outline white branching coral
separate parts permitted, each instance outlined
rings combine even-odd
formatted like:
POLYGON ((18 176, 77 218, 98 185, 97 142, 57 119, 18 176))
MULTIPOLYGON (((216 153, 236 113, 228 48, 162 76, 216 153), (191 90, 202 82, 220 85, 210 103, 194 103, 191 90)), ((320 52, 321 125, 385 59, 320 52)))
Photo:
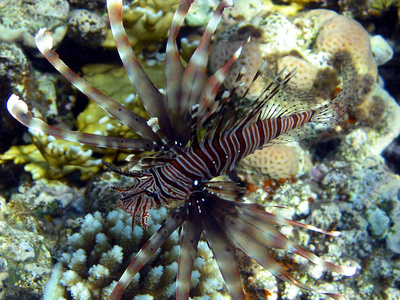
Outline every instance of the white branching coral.
MULTIPOLYGON (((160 226, 167 216, 167 209, 163 207, 151 212, 146 232, 140 226, 132 225, 131 217, 118 209, 110 212, 104 218, 99 211, 81 218, 70 222, 75 223, 80 223, 78 232, 69 235, 67 239, 68 251, 62 254, 60 260, 62 264, 62 271, 59 270, 59 264, 55 266, 52 277, 45 290, 75 300, 96 299, 107 299, 121 274, 130 260, 131 255, 136 253, 142 245, 160 226), (54 276, 59 278, 55 281, 54 276)), ((128 287, 127 294, 138 299, 166 299, 175 293, 175 279, 177 271, 177 262, 179 254, 179 235, 176 231, 151 260, 150 266, 139 273, 128 287)), ((212 297, 223 297, 218 291, 223 289, 223 281, 211 252, 205 242, 200 242, 199 247, 200 256, 195 261, 192 281, 193 295, 212 297)))

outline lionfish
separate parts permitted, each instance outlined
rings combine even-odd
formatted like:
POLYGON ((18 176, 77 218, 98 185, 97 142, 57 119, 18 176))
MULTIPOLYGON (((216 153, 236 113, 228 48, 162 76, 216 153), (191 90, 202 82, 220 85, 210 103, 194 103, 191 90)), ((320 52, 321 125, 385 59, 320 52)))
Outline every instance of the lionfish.
MULTIPOLYGON (((59 138, 100 147, 133 151, 127 160, 137 163, 130 172, 122 171, 112 164, 104 163, 114 172, 133 178, 134 184, 128 187, 114 187, 120 194, 118 201, 120 207, 134 218, 140 217, 142 224, 145 228, 149 210, 161 204, 168 205, 174 201, 184 202, 147 242, 136 255, 116 285, 109 299, 119 299, 132 278, 147 262, 162 244, 176 229, 180 228, 180 250, 176 283, 176 299, 188 299, 189 295, 193 262, 197 254, 197 245, 203 233, 213 254, 232 299, 245 299, 236 259, 236 248, 240 249, 277 277, 306 290, 317 291, 297 281, 270 253, 271 247, 293 252, 320 266, 347 276, 354 275, 354 268, 337 266, 322 259, 291 241, 277 229, 275 225, 292 225, 334 236, 340 234, 335 231, 327 231, 266 212, 265 206, 243 202, 244 189, 232 181, 211 181, 215 177, 229 173, 241 159, 257 150, 274 143, 307 134, 307 123, 334 124, 343 117, 347 103, 354 91, 355 72, 349 64, 342 69, 343 88, 337 97, 329 104, 313 109, 307 103, 310 99, 309 93, 303 93, 287 87, 294 70, 283 76, 281 72, 265 87, 260 95, 241 114, 238 108, 249 89, 239 100, 239 104, 233 104, 235 93, 240 86, 240 74, 233 90, 218 93, 232 66, 239 57, 246 40, 225 64, 211 76, 207 75, 208 56, 212 37, 221 19, 224 9, 232 4, 230 0, 222 0, 213 14, 196 49, 186 67, 182 65, 176 41, 178 34, 193 0, 182 0, 173 18, 167 43, 165 58, 165 92, 161 93, 145 73, 132 49, 123 26, 122 18, 123 0, 107 0, 107 6, 111 28, 119 54, 131 81, 150 117, 149 121, 136 114, 90 85, 70 69, 52 49, 52 36, 42 27, 35 38, 38 49, 56 69, 78 89, 114 117, 140 135, 142 138, 123 138, 97 135, 60 129, 49 125, 32 115, 26 104, 15 95, 10 96, 7 105, 9 112, 20 122, 28 127, 59 138)), ((345 299, 341 294, 318 291, 334 299, 345 299)), ((254 81, 265 67, 265 63, 255 75, 254 81)))

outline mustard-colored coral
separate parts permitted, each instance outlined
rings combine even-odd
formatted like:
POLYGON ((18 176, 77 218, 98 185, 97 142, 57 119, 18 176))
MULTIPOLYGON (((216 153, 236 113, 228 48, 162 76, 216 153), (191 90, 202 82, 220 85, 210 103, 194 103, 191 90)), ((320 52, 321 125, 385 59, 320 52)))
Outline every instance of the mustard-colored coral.
MULTIPOLYGON (((144 48, 147 48, 153 44, 162 41, 166 39, 169 29, 171 25, 173 16, 176 9, 176 5, 181 1, 177 0, 139 0, 128 6, 124 6, 123 15, 124 26, 130 42, 135 51, 140 51, 144 48)), ((115 42, 110 30, 109 30, 103 43, 102 46, 109 48, 115 48, 115 42)))
POLYGON ((308 3, 304 3, 303 1, 287 1, 287 3, 280 4, 276 4, 276 2, 275 1, 267 0, 262 0, 263 6, 263 10, 268 11, 275 12, 279 12, 286 16, 290 16, 294 15, 304 8, 304 6, 308 3))
MULTIPOLYGON (((124 67, 117 67, 109 65, 88 65, 83 67, 84 79, 97 88, 132 111, 144 117, 148 117, 147 113, 143 107, 140 100, 131 84, 124 67)), ((132 138, 139 137, 135 132, 112 117, 101 108, 95 102, 90 102, 84 111, 78 115, 76 122, 76 126, 79 131, 106 136, 115 136, 127 138, 132 138)), ((147 62, 143 61, 142 66, 151 79, 158 87, 162 87, 164 83, 163 68, 163 62, 155 61, 151 64, 147 62)), ((112 161, 117 151, 114 149, 104 149, 96 148, 95 151, 107 155, 103 160, 112 161)), ((123 160, 127 155, 121 154, 118 160, 123 160)))
POLYGON ((24 168, 32 174, 33 179, 46 178, 59 178, 76 170, 80 171, 82 180, 89 179, 91 175, 97 173, 101 167, 101 159, 92 158, 92 150, 83 148, 79 144, 55 138, 36 131, 31 131, 33 143, 28 145, 12 146, 7 152, 0 156, 0 161, 13 160, 15 164, 22 164, 27 163, 24 168))
MULTIPOLYGON (((12 146, 7 152, 0 156, 0 163, 11 160, 16 164, 26 164, 25 170, 32 174, 33 179, 46 178, 60 178, 74 171, 80 171, 82 180, 87 180, 94 174, 100 171, 102 167, 102 161, 112 162, 118 154, 118 150, 86 146, 82 146, 76 143, 54 138, 35 131, 30 131, 33 143, 28 145, 12 146), (99 154, 101 158, 92 158, 93 152, 99 154)), ((108 65, 89 65, 83 68, 84 77, 88 82, 141 116, 146 116, 145 111, 129 80, 123 67, 116 67, 108 65)), ((78 131, 106 136, 117 136, 127 138, 138 137, 136 133, 109 115, 94 102, 90 102, 84 111, 79 114, 75 124, 78 131)), ((161 70, 162 63, 157 62, 151 65, 143 63, 145 69, 153 81, 162 86, 163 74, 161 70)), ((119 159, 123 160, 127 154, 120 153, 119 159)))
MULTIPOLYGON (((123 67, 115 67, 107 65, 89 65, 82 68, 85 74, 84 79, 94 86, 99 88, 103 92, 112 98, 140 115, 145 116, 144 110, 129 80, 123 67)), ((138 137, 135 133, 127 127, 122 124, 116 119, 112 117, 94 102, 90 102, 83 112, 78 115, 76 123, 78 131, 108 136, 133 137, 138 137)))

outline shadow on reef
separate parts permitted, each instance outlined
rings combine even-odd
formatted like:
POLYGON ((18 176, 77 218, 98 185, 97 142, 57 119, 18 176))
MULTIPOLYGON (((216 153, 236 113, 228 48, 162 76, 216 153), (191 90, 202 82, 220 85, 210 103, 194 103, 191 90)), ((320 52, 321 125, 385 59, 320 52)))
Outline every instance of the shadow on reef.
POLYGON ((382 152, 382 155, 385 159, 386 164, 391 170, 397 174, 400 174, 400 136, 399 136, 382 152))

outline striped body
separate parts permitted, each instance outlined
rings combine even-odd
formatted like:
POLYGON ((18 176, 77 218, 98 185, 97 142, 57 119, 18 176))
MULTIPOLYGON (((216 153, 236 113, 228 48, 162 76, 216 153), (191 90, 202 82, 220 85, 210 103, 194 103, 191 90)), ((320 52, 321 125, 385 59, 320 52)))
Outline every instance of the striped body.
MULTIPOLYGON (((187 184, 196 180, 205 182, 213 178, 230 172, 241 159, 252 153, 275 138, 285 133, 310 121, 314 111, 310 111, 286 117, 262 120, 233 132, 226 132, 220 137, 200 142, 198 146, 189 148, 186 154, 178 156, 176 160, 169 165, 161 167, 163 173, 171 174, 170 177, 174 182, 174 174, 176 179, 180 182, 187 184)), ((187 188, 181 186, 183 189, 187 188)))
MULTIPOLYGON (((172 201, 180 201, 188 199, 192 193, 202 189, 204 183, 215 177, 230 172, 241 159, 252 153, 275 138, 310 121, 314 112, 310 111, 286 117, 262 120, 232 132, 226 132, 220 137, 205 140, 187 149, 185 153, 178 156, 168 164, 143 171, 137 178, 137 182, 124 193, 119 201, 119 205, 125 212, 136 215, 162 203, 168 203, 172 201), (148 191, 143 193, 137 195, 137 191, 148 191)), ((147 214, 142 217, 147 218, 147 214)))
MULTIPOLYGON (((123 4, 121 0, 107 0, 107 5, 111 29, 119 53, 131 82, 150 117, 149 121, 136 114, 92 86, 72 71, 58 56, 52 48, 53 40, 49 31, 41 28, 35 38, 37 47, 47 60, 78 89, 107 112, 142 137, 136 139, 104 136, 56 128, 33 116, 25 102, 16 95, 12 95, 7 102, 7 108, 14 117, 27 127, 64 139, 100 147, 132 151, 127 159, 136 165, 129 171, 122 171, 110 163, 103 163, 114 172, 134 179, 133 185, 126 187, 112 187, 120 193, 118 205, 135 219, 140 216, 143 227, 147 224, 148 210, 163 204, 169 205, 173 201, 184 202, 138 252, 115 287, 109 299, 114 300, 119 299, 127 285, 175 230, 180 228, 180 251, 177 269, 176 299, 183 300, 189 299, 192 268, 201 236, 205 236, 232 298, 241 300, 245 299, 234 249, 240 248, 262 266, 284 281, 310 291, 316 290, 295 280, 291 274, 275 260, 269 252, 270 248, 289 250, 324 268, 346 275, 354 275, 354 269, 336 266, 323 260, 292 242, 277 230, 276 225, 292 225, 331 235, 338 235, 337 232, 326 231, 268 213, 263 206, 241 202, 244 190, 233 181, 211 181, 214 177, 229 173, 242 158, 269 144, 299 138, 308 135, 306 125, 312 122, 330 126, 343 117, 349 99, 356 91, 356 74, 353 68, 346 65, 342 72, 343 88, 340 94, 330 102, 317 108, 311 100, 312 95, 288 88, 288 83, 294 71, 285 76, 280 72, 267 84, 258 98, 243 112, 240 108, 249 89, 237 100, 234 96, 241 83, 241 76, 246 70, 242 70, 233 89, 225 92, 218 99, 218 92, 248 40, 243 43, 226 63, 212 75, 208 77, 207 68, 211 39, 226 7, 233 5, 231 0, 221 0, 206 28, 197 48, 186 66, 182 65, 176 40, 190 6, 194 0, 182 0, 173 18, 165 52, 165 93, 161 93, 146 74, 132 49, 124 29, 122 16, 123 4), (206 129, 203 139, 199 142, 198 137, 206 129)), ((321 292, 334 299, 344 299, 339 293, 321 292)), ((253 79, 252 84, 265 68, 264 63, 253 79)))

